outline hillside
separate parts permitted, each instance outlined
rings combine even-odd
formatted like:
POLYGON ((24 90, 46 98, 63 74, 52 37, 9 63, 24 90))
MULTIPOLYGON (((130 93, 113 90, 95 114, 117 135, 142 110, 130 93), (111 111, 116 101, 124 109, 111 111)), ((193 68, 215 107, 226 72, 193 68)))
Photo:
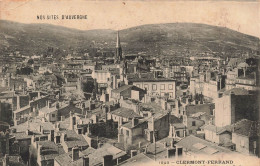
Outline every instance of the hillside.
MULTIPOLYGON (((175 55, 181 52, 186 52, 194 54, 205 52, 225 52, 230 55, 231 55, 238 51, 246 51, 257 50, 259 39, 255 37, 240 33, 226 28, 207 25, 203 24, 183 23, 171 23, 165 24, 144 25, 122 30, 119 32, 124 53, 133 53, 144 52, 150 55, 159 55, 163 54, 168 55, 175 55)), ((94 48, 101 48, 113 51, 115 46, 116 38, 116 31, 112 30, 91 30, 85 31, 47 24, 25 24, 1 20, 0 23, 0 50, 1 54, 8 54, 13 51, 19 51, 24 55, 43 54, 47 52, 49 46, 56 49, 69 52, 70 51, 76 50, 81 53, 94 48)))

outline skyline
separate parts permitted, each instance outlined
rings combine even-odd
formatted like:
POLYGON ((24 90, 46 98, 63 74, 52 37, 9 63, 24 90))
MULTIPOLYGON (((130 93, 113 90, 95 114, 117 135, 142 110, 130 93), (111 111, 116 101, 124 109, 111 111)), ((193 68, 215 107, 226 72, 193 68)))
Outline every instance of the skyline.
POLYGON ((173 2, 165 1, 158 2, 152 1, 136 1, 132 2, 126 1, 115 1, 111 2, 103 1, 85 1, 77 0, 76 2, 68 1, 63 2, 57 1, 30 1, 18 1, 0 2, 1 10, 1 20, 6 20, 28 24, 33 23, 44 23, 62 26, 81 30, 104 29, 109 29, 118 30, 125 29, 141 25, 151 24, 180 23, 198 23, 224 27, 243 33, 260 38, 260 23, 259 2, 236 2, 232 1, 218 2, 211 1, 197 2, 182 2, 178 1, 173 2), (76 14, 83 15, 87 15, 87 20, 64 20, 60 19, 56 20, 37 20, 37 15, 64 15, 72 15, 76 14))

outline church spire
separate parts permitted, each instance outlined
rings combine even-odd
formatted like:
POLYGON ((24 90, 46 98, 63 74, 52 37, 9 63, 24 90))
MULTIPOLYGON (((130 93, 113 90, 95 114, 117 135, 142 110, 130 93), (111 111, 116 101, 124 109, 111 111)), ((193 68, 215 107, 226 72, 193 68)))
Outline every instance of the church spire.
POLYGON ((116 50, 116 58, 115 58, 117 62, 120 62, 122 59, 122 50, 120 42, 119 31, 117 31, 117 35, 116 50))
POLYGON ((116 48, 117 48, 121 47, 120 43, 119 32, 118 30, 117 32, 117 39, 116 48))

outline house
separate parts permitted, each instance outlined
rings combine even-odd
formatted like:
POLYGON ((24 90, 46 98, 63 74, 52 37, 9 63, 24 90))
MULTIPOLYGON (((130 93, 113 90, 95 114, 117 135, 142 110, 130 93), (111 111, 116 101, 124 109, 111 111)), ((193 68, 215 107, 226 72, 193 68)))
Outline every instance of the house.
POLYGON ((202 139, 192 135, 190 135, 186 137, 180 140, 180 141, 176 143, 176 146, 183 147, 183 155, 186 157, 192 156, 194 157, 202 155, 208 155, 208 156, 212 155, 229 154, 233 154, 231 153, 237 154, 226 148, 219 146, 215 144, 202 139))
POLYGON ((154 138, 157 140, 159 140, 168 136, 169 132, 170 124, 170 114, 168 113, 157 113, 152 116, 153 117, 148 118, 148 127, 145 131, 145 137, 148 141, 153 142, 155 141, 154 138))
POLYGON ((245 118, 251 120, 256 120, 258 109, 257 102, 258 104, 257 97, 254 95, 248 94, 247 90, 238 88, 234 88, 225 92, 224 93, 222 97, 215 100, 215 125, 218 127, 222 127, 233 124, 240 120, 245 118))
POLYGON ((232 137, 232 142, 233 144, 234 142, 236 151, 237 151, 244 154, 258 156, 259 158, 259 141, 260 131, 259 122, 255 121, 247 120, 248 119, 243 119, 232 125, 233 126, 232 137))
MULTIPOLYGON (((216 143, 222 146, 231 146, 232 134, 232 130, 231 126, 219 127, 216 126, 211 124, 209 124, 201 127, 205 134, 205 140, 207 140, 211 142, 216 143)), ((231 148, 233 148, 232 146, 231 148)))
POLYGON ((57 144, 55 143, 57 142, 47 141, 36 141, 36 142, 31 145, 33 145, 31 149, 30 154, 33 157, 31 158, 36 158, 36 163, 32 159, 31 163, 32 165, 37 163, 37 165, 42 166, 54 166, 54 161, 55 157, 65 153, 61 145, 57 144))
POLYGON ((147 129, 148 125, 146 120, 142 119, 134 118, 132 120, 125 124, 121 125, 119 125, 118 140, 119 143, 123 143, 125 146, 125 147, 130 145, 132 146, 136 146, 139 142, 145 135, 145 129, 147 129))
POLYGON ((116 100, 118 100, 122 97, 121 96, 124 98, 129 98, 141 101, 143 98, 146 92, 146 91, 133 85, 124 85, 116 89, 113 89, 111 92, 111 97, 116 100))
POLYGON ((134 110, 122 107, 120 108, 119 108, 113 111, 108 113, 108 120, 111 119, 113 119, 113 121, 118 122, 119 120, 120 118, 122 122, 127 122, 133 119, 134 118, 139 118, 143 117, 135 112, 134 111, 134 110))
POLYGON ((109 144, 105 144, 100 147, 101 148, 96 149, 90 148, 81 151, 78 147, 74 147, 71 152, 66 153, 55 158, 55 166, 76 166, 80 165, 89 166, 100 166, 104 165, 106 166, 115 165, 125 158, 126 154, 125 152, 109 144))
POLYGON ((176 86, 176 82, 174 79, 158 78, 135 78, 133 79, 129 79, 129 84, 131 84, 143 89, 147 91, 147 94, 155 96, 164 96, 165 94, 169 94, 169 97, 175 99, 176 86))
POLYGON ((85 139, 81 134, 77 134, 75 131, 71 130, 67 130, 60 134, 60 142, 63 148, 66 153, 70 151, 72 151, 73 148, 77 146, 79 148, 83 150, 87 149, 89 146, 85 139))

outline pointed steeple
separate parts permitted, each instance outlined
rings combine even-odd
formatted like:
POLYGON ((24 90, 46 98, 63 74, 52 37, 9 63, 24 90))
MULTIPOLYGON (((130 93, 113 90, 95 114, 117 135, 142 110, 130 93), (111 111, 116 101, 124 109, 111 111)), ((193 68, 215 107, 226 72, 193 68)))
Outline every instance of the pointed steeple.
POLYGON ((117 48, 121 47, 120 43, 119 32, 118 30, 117 32, 117 39, 116 48, 117 48))
POLYGON ((116 55, 115 59, 118 64, 122 59, 122 50, 120 42, 119 31, 117 31, 117 35, 116 50, 116 55))

